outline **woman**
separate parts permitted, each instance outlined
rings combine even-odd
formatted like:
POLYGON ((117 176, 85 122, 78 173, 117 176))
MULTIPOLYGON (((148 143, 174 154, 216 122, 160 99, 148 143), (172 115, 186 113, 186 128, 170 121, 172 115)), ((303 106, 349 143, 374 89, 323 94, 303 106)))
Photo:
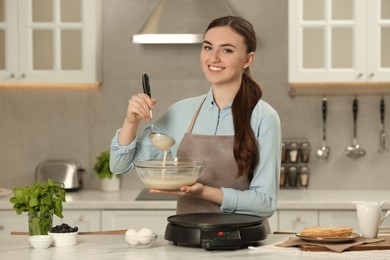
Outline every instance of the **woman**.
MULTIPOLYGON (((170 151, 172 156, 198 158, 206 161, 205 166, 197 183, 190 186, 184 186, 178 191, 149 190, 153 192, 169 193, 178 196, 177 214, 196 212, 216 212, 253 214, 266 218, 270 217, 276 208, 279 180, 281 141, 280 121, 277 112, 269 105, 261 99, 262 93, 261 88, 250 76, 249 67, 253 61, 257 44, 254 29, 248 21, 240 17, 228 16, 212 20, 205 33, 200 56, 201 68, 212 87, 206 95, 191 98, 180 101, 171 106, 154 124, 157 132, 166 133, 177 141, 170 151)), ((140 136, 135 136, 140 120, 149 120, 149 111, 154 107, 156 100, 144 94, 138 94, 131 97, 128 103, 127 114, 121 129, 117 130, 111 145, 111 171, 115 173, 124 173, 133 168, 133 161, 138 158, 149 158, 162 155, 163 151, 153 147, 148 138, 150 129, 146 128, 140 136)))

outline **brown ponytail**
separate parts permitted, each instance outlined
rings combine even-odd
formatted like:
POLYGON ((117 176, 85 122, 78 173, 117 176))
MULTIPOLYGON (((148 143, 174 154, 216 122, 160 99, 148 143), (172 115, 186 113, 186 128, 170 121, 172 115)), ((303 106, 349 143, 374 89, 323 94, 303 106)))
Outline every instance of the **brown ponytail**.
MULTIPOLYGON (((256 138, 250 123, 253 109, 261 98, 262 94, 262 91, 260 87, 251 77, 249 67, 243 70, 242 80, 240 88, 233 101, 232 107, 233 123, 235 132, 234 139, 233 153, 235 158, 238 169, 238 173, 237 178, 247 174, 249 179, 253 179, 253 172, 260 159, 256 138)), ((255 52, 257 45, 255 32, 251 23, 242 17, 232 16, 227 16, 225 17, 217 18, 211 22, 205 32, 212 28, 220 26, 228 26, 243 37, 247 47, 247 53, 255 52)))

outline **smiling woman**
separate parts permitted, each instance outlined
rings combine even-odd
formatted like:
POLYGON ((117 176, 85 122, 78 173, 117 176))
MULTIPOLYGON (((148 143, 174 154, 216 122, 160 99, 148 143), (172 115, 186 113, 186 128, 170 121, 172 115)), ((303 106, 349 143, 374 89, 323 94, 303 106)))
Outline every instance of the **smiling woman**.
MULTIPOLYGON (((172 105, 154 124, 154 130, 172 136, 176 142, 169 150, 169 156, 174 157, 189 158, 205 162, 202 172, 196 182, 190 185, 184 185, 174 190, 151 189, 150 192, 169 194, 177 196, 177 214, 203 212, 244 213, 256 215, 266 218, 270 217, 275 210, 279 185, 281 138, 280 120, 276 111, 262 99, 262 89, 251 77, 249 68, 254 59, 257 43, 253 26, 247 19, 235 16, 224 16, 211 21, 204 34, 202 48, 200 54, 200 61, 203 72, 211 87, 207 94, 179 101, 172 105)), ((164 152, 152 145, 149 139, 150 127, 146 127, 140 135, 136 135, 141 120, 150 120, 150 112, 158 101, 143 93, 132 95, 128 103, 127 114, 123 124, 112 140, 110 163, 111 171, 115 173, 125 173, 134 167, 134 161, 164 157, 164 152)), ((267 227, 269 222, 265 221, 267 227)))

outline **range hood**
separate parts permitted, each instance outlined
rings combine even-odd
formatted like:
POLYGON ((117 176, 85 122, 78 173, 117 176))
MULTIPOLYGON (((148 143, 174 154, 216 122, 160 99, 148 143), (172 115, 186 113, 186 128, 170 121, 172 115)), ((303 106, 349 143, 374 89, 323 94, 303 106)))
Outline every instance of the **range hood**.
POLYGON ((147 44, 196 44, 202 42, 204 32, 207 26, 213 19, 228 15, 234 15, 229 5, 226 0, 159 0, 155 8, 146 22, 138 34, 133 35, 132 39, 134 43, 147 44))

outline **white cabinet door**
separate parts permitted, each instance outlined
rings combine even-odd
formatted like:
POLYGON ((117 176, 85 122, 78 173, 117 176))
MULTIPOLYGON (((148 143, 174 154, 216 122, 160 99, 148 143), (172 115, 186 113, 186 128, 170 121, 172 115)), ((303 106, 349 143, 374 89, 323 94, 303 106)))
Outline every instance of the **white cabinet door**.
POLYGON ((15 214, 17 213, 13 210, 3 210, 5 211, 0 211, 0 235, 8 235, 13 231, 29 232, 28 231, 28 218, 27 213, 22 213, 21 215, 15 214))
POLYGON ((303 229, 309 227, 318 225, 318 213, 317 211, 309 210, 279 210, 279 231, 288 232, 298 232, 303 229))
POLYGON ((148 228, 155 232, 159 234, 165 234, 165 229, 168 223, 167 221, 167 217, 177 214, 175 210, 102 210, 102 230, 132 229, 138 230, 144 227, 148 228))
POLYGON ((389 0, 367 0, 367 71, 366 71, 368 80, 375 82, 388 82, 390 77, 390 7, 389 0))
POLYGON ((390 14, 388 0, 362 0, 346 1, 324 0, 289 0, 289 83, 312 83, 325 82, 329 83, 342 82, 390 82, 390 14))
POLYGON ((65 223, 72 227, 77 226, 79 230, 79 232, 100 231, 101 221, 100 210, 64 210, 63 213, 64 218, 61 219, 56 216, 53 216, 53 226, 65 223))
POLYGON ((354 232, 360 232, 359 230, 359 226, 356 211, 332 210, 321 211, 323 210, 319 211, 319 225, 322 226, 348 226, 353 228, 354 232))
POLYGON ((271 230, 271 233, 275 232, 273 231, 278 231, 279 229, 278 219, 279 217, 278 218, 279 214, 278 211, 275 211, 273 215, 268 219, 269 221, 270 226, 271 230))
POLYGON ((4 85, 15 83, 53 83, 66 84, 70 83, 95 84, 101 81, 102 69, 101 54, 101 0, 62 1, 58 0, 46 1, 5 0, 0 2, 1 9, 5 11, 4 16, 0 15, 0 55, 0 76, 0 83, 4 85))

